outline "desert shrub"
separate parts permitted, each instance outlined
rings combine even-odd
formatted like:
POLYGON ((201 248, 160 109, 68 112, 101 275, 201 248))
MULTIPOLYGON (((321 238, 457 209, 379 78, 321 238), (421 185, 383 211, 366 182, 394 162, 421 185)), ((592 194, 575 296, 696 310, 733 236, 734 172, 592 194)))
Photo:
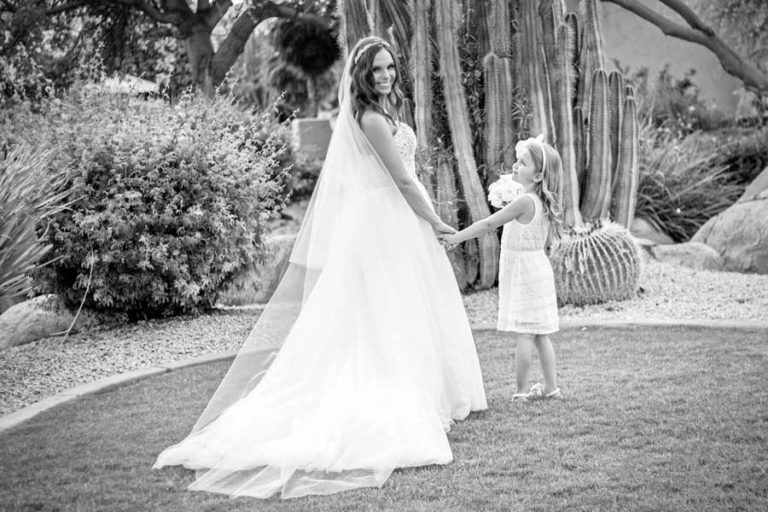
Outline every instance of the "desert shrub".
POLYGON ((18 109, 4 125, 5 129, 22 119, 27 129, 8 138, 10 145, 25 140, 42 147, 58 148, 51 165, 66 172, 74 201, 71 208, 54 216, 43 241, 51 244, 56 259, 35 276, 39 291, 60 293, 70 305, 84 301, 87 308, 126 315, 129 319, 166 316, 212 308, 221 289, 240 272, 260 257, 260 226, 264 219, 283 207, 288 188, 288 174, 285 169, 287 131, 265 115, 255 116, 234 108, 226 97, 210 100, 187 95, 171 106, 160 100, 145 101, 121 96, 112 96, 87 87, 73 89, 62 99, 49 102, 44 114, 36 115, 18 109))
POLYGON ((705 222, 733 204, 743 192, 746 187, 768 164, 768 130, 744 133, 730 129, 711 133, 698 133, 685 137, 676 137, 666 131, 644 126, 639 153, 640 161, 640 177, 636 210, 636 216, 646 219, 677 242, 688 241, 705 222))

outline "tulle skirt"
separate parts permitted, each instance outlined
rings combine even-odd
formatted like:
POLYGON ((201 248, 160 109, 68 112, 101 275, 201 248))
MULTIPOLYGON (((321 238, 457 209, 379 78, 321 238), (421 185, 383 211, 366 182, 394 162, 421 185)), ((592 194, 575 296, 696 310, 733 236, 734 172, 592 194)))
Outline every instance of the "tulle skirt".
POLYGON ((364 486, 381 486, 394 468, 449 463, 453 458, 446 434, 453 420, 463 419, 472 411, 486 409, 486 401, 475 347, 453 271, 430 226, 385 190, 374 190, 351 201, 334 236, 328 258, 285 341, 260 383, 211 423, 160 454, 154 467, 180 464, 199 471, 190 489, 264 498, 280 492, 283 498, 314 494, 327 494, 364 486))

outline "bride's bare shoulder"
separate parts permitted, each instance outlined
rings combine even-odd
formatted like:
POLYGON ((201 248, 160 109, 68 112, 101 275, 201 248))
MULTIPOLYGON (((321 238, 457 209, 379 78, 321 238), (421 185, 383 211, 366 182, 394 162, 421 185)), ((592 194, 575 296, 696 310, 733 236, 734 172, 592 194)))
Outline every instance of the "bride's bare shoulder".
POLYGON ((384 115, 378 112, 371 110, 366 110, 360 117, 360 124, 361 128, 366 135, 375 134, 380 134, 386 132, 391 135, 393 130, 384 115))
POLYGON ((363 112, 360 117, 360 123, 363 128, 370 127, 387 125, 386 118, 380 113, 370 109, 363 112))

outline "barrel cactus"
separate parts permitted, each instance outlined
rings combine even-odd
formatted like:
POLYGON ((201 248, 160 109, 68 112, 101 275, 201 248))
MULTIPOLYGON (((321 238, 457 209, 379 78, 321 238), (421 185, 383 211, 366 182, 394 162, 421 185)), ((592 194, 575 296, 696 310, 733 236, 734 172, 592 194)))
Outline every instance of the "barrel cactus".
POLYGON ((550 257, 554 274, 559 305, 569 304, 577 306, 600 303, 612 300, 626 300, 635 296, 641 269, 641 257, 639 247, 626 228, 614 222, 598 220, 584 231, 570 233, 563 237, 558 247, 550 257))

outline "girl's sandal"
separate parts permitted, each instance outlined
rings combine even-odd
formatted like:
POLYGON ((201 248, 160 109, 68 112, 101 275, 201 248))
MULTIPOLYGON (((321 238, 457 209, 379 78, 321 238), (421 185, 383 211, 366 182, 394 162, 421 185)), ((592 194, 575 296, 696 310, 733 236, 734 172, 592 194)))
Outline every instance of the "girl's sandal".
POLYGON ((525 394, 521 393, 517 393, 512 396, 512 401, 515 402, 528 402, 528 395, 526 392, 525 394))
POLYGON ((553 391, 545 394, 543 384, 537 383, 532 387, 528 397, 533 400, 541 400, 560 399, 564 398, 560 388, 557 388, 553 391))
POLYGON ((544 395, 544 399, 563 399, 564 397, 559 387, 553 391, 549 393, 544 395))

